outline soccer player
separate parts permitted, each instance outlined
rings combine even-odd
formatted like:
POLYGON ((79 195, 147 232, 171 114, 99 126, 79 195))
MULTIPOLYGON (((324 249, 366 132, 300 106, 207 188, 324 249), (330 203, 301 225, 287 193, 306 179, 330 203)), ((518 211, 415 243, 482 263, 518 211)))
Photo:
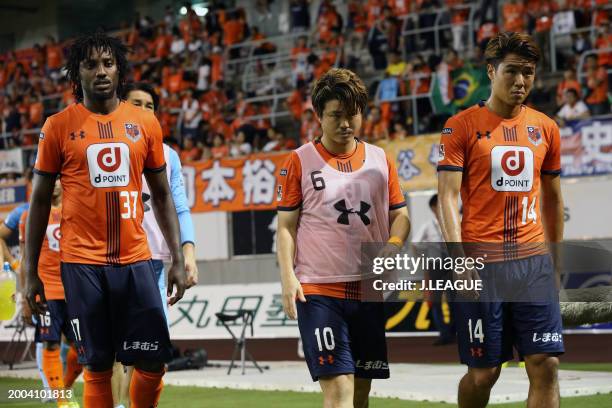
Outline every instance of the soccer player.
POLYGON ((399 185, 397 170, 381 148, 362 142, 356 138, 360 131, 367 102, 367 90, 360 78, 347 69, 331 69, 315 83, 312 94, 312 103, 322 129, 322 137, 293 151, 281 170, 277 189, 278 211, 277 239, 282 288, 283 308, 290 319, 297 318, 307 364, 313 381, 319 381, 323 393, 325 407, 367 407, 372 378, 389 378, 385 335, 385 318, 382 302, 362 302, 361 297, 361 244, 365 242, 387 243, 384 251, 397 252, 409 233, 409 220, 405 201, 399 185))
POLYGON ((33 311, 40 314, 42 305, 35 300, 38 294, 45 303, 44 292, 37 271, 40 248, 47 225, 54 177, 60 172, 63 191, 60 256, 62 277, 70 321, 81 363, 86 365, 84 372, 85 385, 83 398, 85 407, 112 407, 111 375, 114 359, 135 367, 130 392, 132 408, 156 406, 162 388, 163 364, 171 358, 169 333, 142 223, 144 210, 141 194, 143 170, 151 191, 151 203, 172 257, 172 265, 168 272, 168 291, 170 305, 176 303, 183 295, 186 283, 183 255, 180 250, 178 221, 166 175, 161 128, 155 116, 119 99, 125 83, 128 66, 125 46, 117 39, 98 32, 78 39, 71 45, 67 68, 77 102, 47 119, 40 135, 31 202, 26 229, 26 246, 27 296, 33 311))
MULTIPOLYGON (((197 284, 198 272, 195 256, 195 235, 181 171, 181 163, 177 152, 164 143, 164 155, 166 162, 169 166, 167 171, 168 179, 180 225, 181 241, 185 262, 185 269, 187 273, 187 288, 197 284)), ((143 224, 152 254, 152 261, 161 296, 164 301, 164 311, 167 317, 166 287, 164 271, 164 261, 171 261, 170 253, 149 205, 150 193, 145 179, 143 182, 143 199, 145 207, 145 211, 143 224)), ((125 100, 130 103, 146 111, 155 112, 159 105, 159 96, 151 85, 143 82, 128 83, 125 88, 125 100)), ((133 372, 133 367, 127 367, 126 375, 121 375, 124 373, 122 367, 116 367, 113 376, 115 400, 115 406, 123 407, 122 401, 129 401, 129 385, 133 372), (115 374, 120 378, 115 383, 115 374)))
MULTIPOLYGON (((59 179, 57 179, 53 190, 48 224, 41 248, 38 267, 38 274, 44 286, 44 291, 47 302, 47 310, 36 317, 36 328, 38 336, 43 343, 42 360, 42 369, 51 390, 59 390, 57 401, 59 407, 68 407, 79 406, 76 402, 70 400, 65 392, 66 389, 70 389, 76 379, 82 371, 82 367, 77 360, 77 352, 73 345, 74 336, 70 326, 60 273, 60 261, 58 256, 60 248, 60 230, 62 190, 59 179), (64 370, 60 355, 60 346, 63 333, 71 346, 67 355, 66 370, 64 370)), ((27 210, 22 213, 19 225, 21 252, 23 253, 25 238, 25 225, 28 212, 27 210)))
MULTIPOLYGON (((540 50, 527 34, 506 32, 496 35, 487 45, 485 55, 492 90, 490 98, 450 118, 442 131, 438 169, 438 187, 441 210, 441 224, 445 241, 451 243, 467 242, 496 243, 500 246, 516 246, 515 260, 490 258, 481 272, 469 270, 456 277, 467 282, 485 276, 503 279, 504 271, 510 271, 514 279, 521 279, 526 288, 543 280, 551 290, 555 291, 555 274, 550 254, 530 251, 525 247, 541 248, 544 242, 557 243, 563 239, 563 204, 560 186, 560 134, 555 122, 543 114, 522 104, 532 89, 540 50), (460 222, 458 199, 460 193, 463 204, 463 217, 460 222)), ((458 399, 460 407, 478 408, 486 406, 492 388, 500 374, 502 363, 513 359, 513 345, 525 362, 530 384, 527 407, 559 407, 559 393, 557 376, 558 356, 564 352, 559 302, 454 302, 460 360, 469 367, 459 386, 458 399)), ((467 297, 476 298, 478 294, 467 292, 467 297)))

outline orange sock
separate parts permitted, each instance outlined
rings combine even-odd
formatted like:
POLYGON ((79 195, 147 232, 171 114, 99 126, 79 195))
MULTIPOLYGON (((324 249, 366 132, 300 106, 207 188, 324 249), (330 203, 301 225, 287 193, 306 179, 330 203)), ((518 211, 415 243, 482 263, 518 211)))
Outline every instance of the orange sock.
POLYGON ((71 388, 76 380, 83 370, 83 366, 78 363, 78 355, 76 350, 74 346, 70 346, 66 359, 66 369, 64 375, 64 386, 67 388, 71 388))
POLYGON ((83 375, 85 383, 83 394, 83 398, 84 408, 113 408, 113 400, 111 383, 112 371, 113 369, 101 372, 93 372, 85 369, 83 375))
MULTIPOLYGON (((43 349, 43 356, 42 363, 43 371, 48 382, 50 389, 55 390, 53 389, 59 390, 63 389, 64 385, 62 371, 62 365, 60 357, 60 351, 58 347, 57 349, 53 350, 43 349)), ((58 399, 58 403, 63 402, 58 399)))
POLYGON ((149 408, 156 407, 163 387, 162 378, 165 372, 157 373, 145 372, 135 367, 130 385, 130 392, 131 408, 149 408))

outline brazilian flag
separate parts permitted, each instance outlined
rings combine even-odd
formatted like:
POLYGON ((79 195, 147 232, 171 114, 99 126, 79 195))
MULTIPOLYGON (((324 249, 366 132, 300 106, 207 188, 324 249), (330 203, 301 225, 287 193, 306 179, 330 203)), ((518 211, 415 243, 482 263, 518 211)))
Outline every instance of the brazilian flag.
POLYGON ((484 67, 467 64, 463 67, 452 71, 451 76, 453 91, 453 99, 449 104, 444 104, 440 90, 437 76, 433 82, 432 99, 434 111, 439 114, 448 114, 452 115, 463 109, 471 106, 477 103, 481 100, 487 99, 490 93, 490 81, 484 67))

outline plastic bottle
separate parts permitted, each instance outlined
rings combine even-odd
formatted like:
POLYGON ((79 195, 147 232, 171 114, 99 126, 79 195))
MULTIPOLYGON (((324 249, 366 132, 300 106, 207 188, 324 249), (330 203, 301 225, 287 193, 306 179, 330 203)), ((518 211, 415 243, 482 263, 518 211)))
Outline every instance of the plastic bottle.
POLYGON ((10 320, 14 317, 16 310, 15 298, 16 290, 16 276, 11 270, 9 262, 4 262, 2 273, 0 275, 0 320, 10 320))

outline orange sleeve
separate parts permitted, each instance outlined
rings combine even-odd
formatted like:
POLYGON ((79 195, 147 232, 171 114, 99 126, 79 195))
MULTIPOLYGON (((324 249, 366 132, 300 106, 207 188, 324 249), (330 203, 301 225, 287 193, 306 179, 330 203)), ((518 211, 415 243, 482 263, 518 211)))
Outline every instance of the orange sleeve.
POLYGON ((558 126, 552 120, 546 132, 550 135, 549 148, 542 164, 541 173, 544 174, 555 175, 561 173, 560 150, 560 132, 558 126))
POLYGON ((439 149, 439 159, 437 169, 439 171, 463 171, 467 140, 467 132, 463 122, 452 116, 446 123, 442 131, 439 149))
POLYGON ((301 178, 301 164, 298 154, 292 151, 280 170, 277 189, 277 210, 282 211, 292 211, 298 209, 301 205, 302 201, 301 178))
POLYGON ((60 142, 60 136, 52 123, 52 118, 48 118, 45 122, 39 136, 38 151, 35 165, 34 166, 34 172, 41 174, 53 175, 60 174, 62 158, 60 142))
POLYGON ((394 162, 387 157, 387 161, 389 174, 388 180, 389 202, 389 209, 394 210, 406 206, 406 202, 400 185, 397 170, 394 162))
POLYGON ((162 143, 163 137, 161 126, 153 113, 142 113, 147 115, 147 124, 146 135, 148 138, 149 148, 147 157, 145 163, 145 171, 162 171, 166 166, 162 143))
POLYGON ((25 240, 25 231, 27 216, 28 212, 26 209, 22 214, 19 221, 19 242, 24 244, 25 240))

